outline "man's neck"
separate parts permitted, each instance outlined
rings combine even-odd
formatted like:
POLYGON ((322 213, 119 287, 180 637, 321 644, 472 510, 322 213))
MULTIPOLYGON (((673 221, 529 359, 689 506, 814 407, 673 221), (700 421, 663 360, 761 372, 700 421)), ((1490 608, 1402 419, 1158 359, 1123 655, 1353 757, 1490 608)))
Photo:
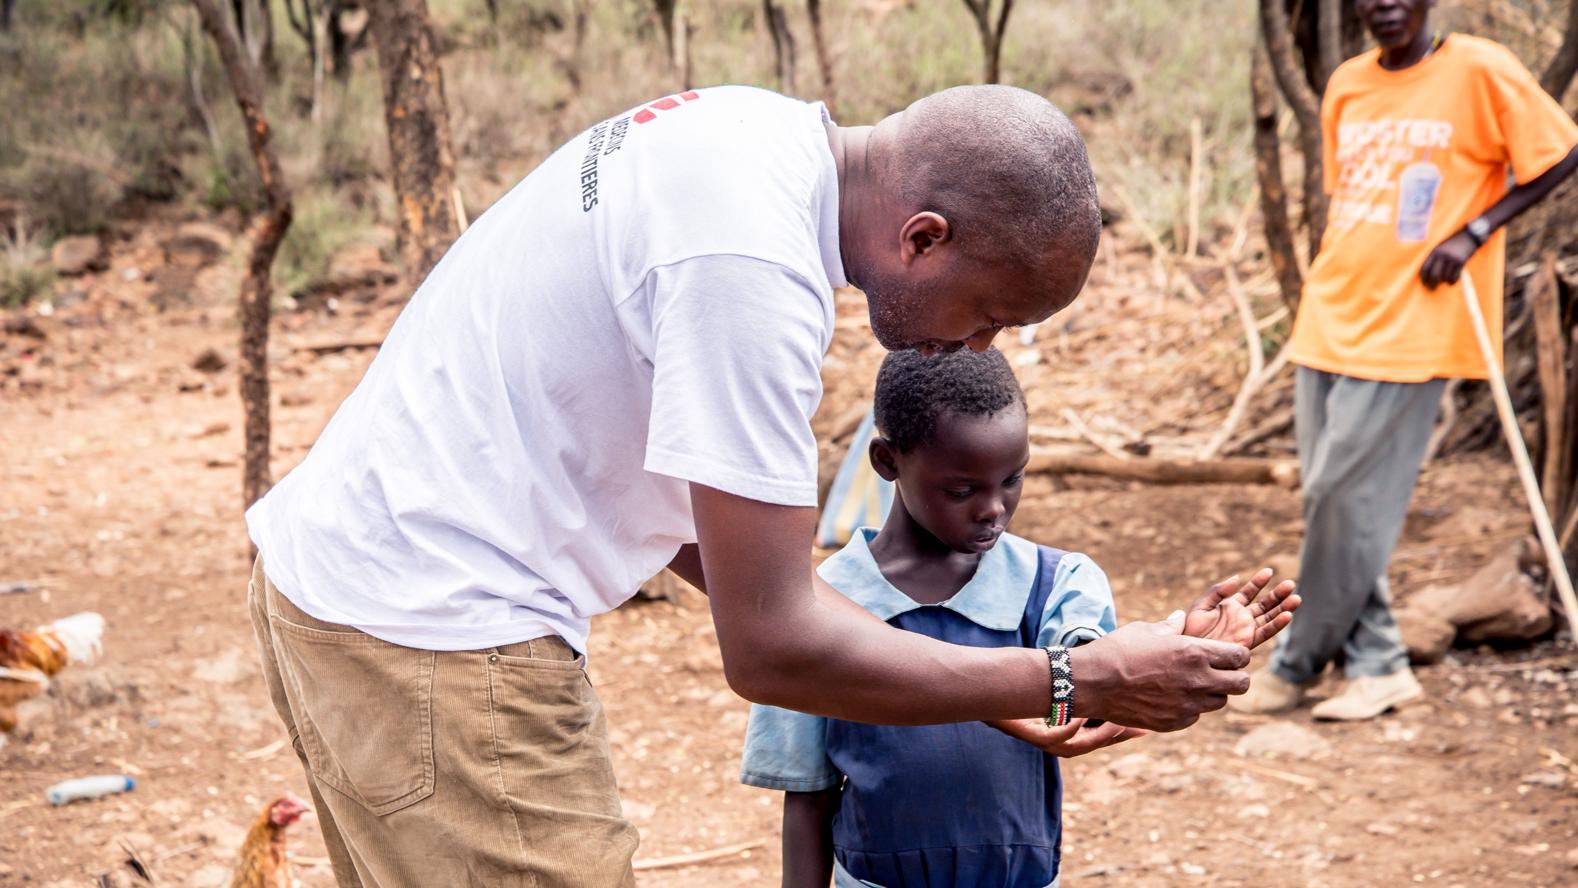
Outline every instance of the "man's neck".
POLYGON ((1427 20, 1413 39, 1407 44, 1394 48, 1383 48, 1379 60, 1382 67, 1388 70, 1400 70, 1418 64, 1431 54, 1437 46, 1436 42, 1438 34, 1427 20))
POLYGON ((826 124, 829 146, 833 154, 838 182, 839 204, 839 242, 841 257, 848 279, 858 286, 857 263, 850 261, 856 257, 856 245, 860 242, 857 233, 864 219, 864 212, 871 208, 872 174, 869 145, 874 126, 842 127, 832 124, 826 124))

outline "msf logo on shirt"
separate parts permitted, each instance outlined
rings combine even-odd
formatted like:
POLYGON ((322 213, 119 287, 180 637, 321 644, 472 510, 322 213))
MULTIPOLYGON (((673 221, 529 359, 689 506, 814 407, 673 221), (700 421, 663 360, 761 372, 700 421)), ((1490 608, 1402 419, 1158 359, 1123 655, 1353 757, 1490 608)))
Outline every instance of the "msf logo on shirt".
POLYGON ((606 120, 595 125, 588 133, 587 148, 579 168, 579 186, 583 213, 589 213, 599 202, 600 158, 614 153, 622 147, 631 123, 644 124, 657 119, 657 113, 670 111, 681 106, 682 102, 690 102, 700 98, 699 92, 686 91, 674 96, 669 96, 658 100, 628 116, 612 121, 606 120))
POLYGON ((652 103, 633 114, 633 119, 636 124, 646 124, 656 119, 657 112, 670 111, 680 106, 681 102, 690 102, 700 98, 699 93, 695 91, 686 91, 677 95, 663 98, 652 103))

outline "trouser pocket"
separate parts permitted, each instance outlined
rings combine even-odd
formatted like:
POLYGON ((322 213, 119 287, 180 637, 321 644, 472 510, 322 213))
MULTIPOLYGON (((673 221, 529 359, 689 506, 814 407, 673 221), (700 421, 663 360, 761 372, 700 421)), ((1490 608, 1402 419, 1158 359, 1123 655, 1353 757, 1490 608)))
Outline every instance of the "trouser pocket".
POLYGON ((271 618, 277 655, 287 698, 313 778, 382 816, 431 796, 435 785, 432 698, 435 652, 393 645, 348 627, 326 628, 278 597, 271 618))

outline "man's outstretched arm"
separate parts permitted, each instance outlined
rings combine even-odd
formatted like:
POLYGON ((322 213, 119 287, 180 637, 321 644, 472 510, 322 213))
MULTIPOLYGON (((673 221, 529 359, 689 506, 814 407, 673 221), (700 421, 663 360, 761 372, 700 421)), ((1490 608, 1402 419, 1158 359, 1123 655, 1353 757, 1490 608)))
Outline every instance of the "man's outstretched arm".
MULTIPOLYGON (((1035 717, 1049 711, 1050 683, 1046 654, 1036 649, 958 647, 888 626, 815 578, 807 557, 815 521, 815 509, 770 505, 692 483, 691 498, 699 544, 700 576, 681 563, 680 575, 705 582, 730 686, 748 700, 842 719, 899 725, 1035 717)), ((1241 645, 1181 636, 1176 625, 1134 623, 1070 652, 1076 688, 1075 715, 1157 730, 1178 730, 1226 703, 1226 695, 1247 690, 1249 651, 1241 645)))
POLYGON ((1533 180, 1513 188, 1476 219, 1483 220, 1484 227, 1479 242, 1466 228, 1457 232, 1433 249, 1422 265, 1420 275, 1423 282, 1432 289, 1441 283, 1456 284, 1466 263, 1490 234, 1504 226, 1539 202, 1578 169, 1578 144, 1562 160, 1533 180))

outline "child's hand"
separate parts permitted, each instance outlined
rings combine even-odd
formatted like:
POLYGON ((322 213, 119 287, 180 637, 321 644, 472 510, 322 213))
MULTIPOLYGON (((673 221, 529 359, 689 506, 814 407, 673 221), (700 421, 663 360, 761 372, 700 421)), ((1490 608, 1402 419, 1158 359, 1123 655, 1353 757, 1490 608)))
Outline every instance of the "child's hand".
POLYGON ((1086 719, 1078 718, 1061 727, 1048 727, 1042 719, 1019 719, 984 722, 988 725, 1010 736, 1028 743, 1053 756, 1068 758, 1079 756, 1150 733, 1143 729, 1120 726, 1109 722, 1093 727, 1085 727, 1086 719))
POLYGON ((1243 645, 1252 649, 1273 637, 1291 622, 1293 613, 1302 601, 1294 592, 1295 584, 1291 581, 1283 581, 1268 593, 1264 591, 1274 572, 1269 567, 1258 572, 1234 593, 1239 577, 1233 577, 1214 586, 1197 601, 1185 616, 1182 635, 1225 641, 1243 645))

